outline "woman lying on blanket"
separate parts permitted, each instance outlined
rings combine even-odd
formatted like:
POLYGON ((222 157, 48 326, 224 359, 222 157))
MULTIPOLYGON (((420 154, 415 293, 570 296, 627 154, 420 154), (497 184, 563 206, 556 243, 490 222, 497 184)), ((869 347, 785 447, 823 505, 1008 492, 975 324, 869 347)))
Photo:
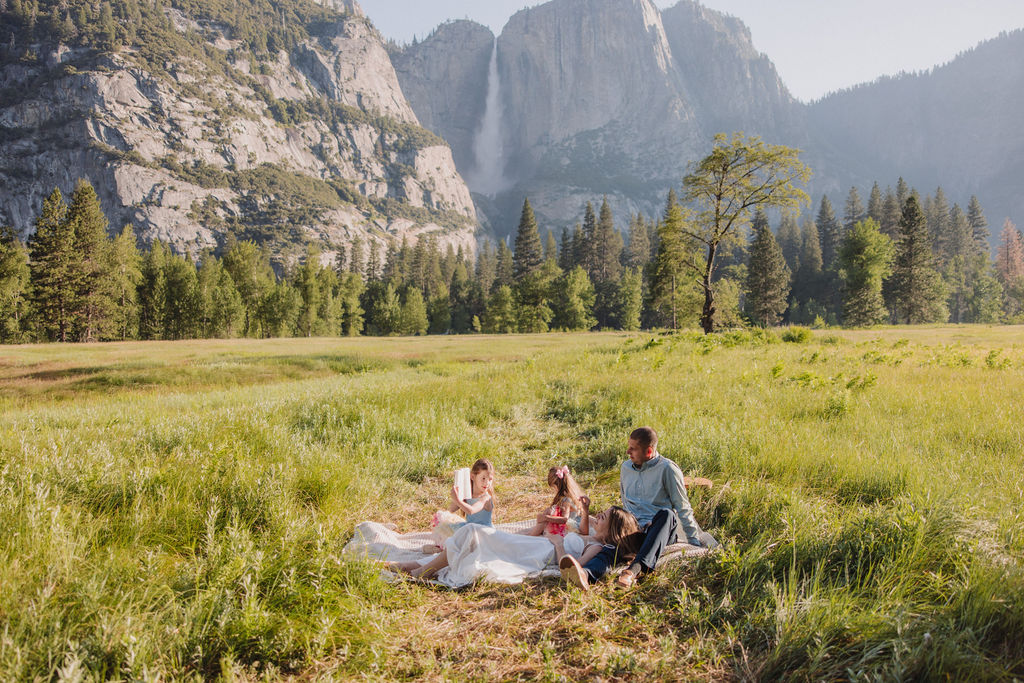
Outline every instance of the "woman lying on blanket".
POLYGON ((444 570, 443 583, 454 586, 465 585, 479 578, 504 583, 514 583, 542 570, 552 561, 567 553, 579 557, 584 563, 605 548, 618 548, 623 556, 635 551, 635 537, 638 527, 635 517, 621 507, 615 506, 590 517, 591 536, 584 538, 571 533, 564 538, 555 534, 539 537, 516 534, 476 524, 468 524, 460 528, 444 543, 444 550, 428 562, 397 562, 388 564, 390 568, 406 572, 417 578, 431 578, 444 570))

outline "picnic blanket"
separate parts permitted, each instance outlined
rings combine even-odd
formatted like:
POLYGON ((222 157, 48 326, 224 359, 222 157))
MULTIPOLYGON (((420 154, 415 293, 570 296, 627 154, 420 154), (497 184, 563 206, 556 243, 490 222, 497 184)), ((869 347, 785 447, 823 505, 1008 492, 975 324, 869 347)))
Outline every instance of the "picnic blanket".
MULTIPOLYGON (((545 538, 519 535, 534 525, 533 520, 499 524, 489 528, 475 525, 447 541, 445 550, 449 555, 449 567, 439 572, 435 583, 453 588, 459 588, 478 580, 512 584, 527 580, 559 575, 553 547, 545 538)), ((354 536, 342 551, 347 556, 377 560, 428 563, 435 555, 422 553, 423 546, 434 542, 429 531, 398 534, 394 525, 367 521, 357 525, 354 536)), ((702 532, 703 547, 680 543, 668 546, 658 562, 658 566, 682 558, 703 555, 719 544, 709 533, 702 532)), ((390 581, 404 578, 383 568, 382 575, 390 581)))

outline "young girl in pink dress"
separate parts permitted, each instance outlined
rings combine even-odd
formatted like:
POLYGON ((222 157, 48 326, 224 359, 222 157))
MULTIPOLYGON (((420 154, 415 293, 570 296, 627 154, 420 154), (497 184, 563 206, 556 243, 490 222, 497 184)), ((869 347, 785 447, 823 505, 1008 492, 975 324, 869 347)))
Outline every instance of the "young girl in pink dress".
POLYGON ((553 501, 547 509, 537 516, 537 524, 525 532, 526 535, 539 536, 546 532, 563 537, 570 532, 585 536, 589 535, 589 498, 584 495, 580 487, 573 477, 568 467, 564 466, 550 468, 547 477, 548 484, 554 491, 553 501))

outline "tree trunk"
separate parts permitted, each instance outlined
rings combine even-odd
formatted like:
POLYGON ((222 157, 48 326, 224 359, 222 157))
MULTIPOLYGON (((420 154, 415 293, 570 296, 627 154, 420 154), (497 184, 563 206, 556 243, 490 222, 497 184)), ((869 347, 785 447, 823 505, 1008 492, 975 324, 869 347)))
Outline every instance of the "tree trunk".
POLYGON ((714 297, 711 282, 714 260, 716 253, 716 245, 713 244, 709 246, 706 269, 703 275, 702 286, 704 290, 705 297, 700 322, 703 330, 705 334, 710 334, 714 329, 714 315, 716 311, 714 304, 714 297))

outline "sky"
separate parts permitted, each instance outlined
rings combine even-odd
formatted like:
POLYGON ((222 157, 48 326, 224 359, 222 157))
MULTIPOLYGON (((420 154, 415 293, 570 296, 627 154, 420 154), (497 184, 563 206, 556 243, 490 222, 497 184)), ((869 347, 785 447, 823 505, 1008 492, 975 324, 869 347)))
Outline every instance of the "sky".
MULTIPOLYGON (((703 5, 741 18, 750 28, 755 47, 770 58, 793 95, 806 102, 820 98, 827 93, 904 71, 919 71, 950 61, 959 53, 1002 32, 1024 27, 1024 0, 805 0, 703 0, 703 5)), ((384 36, 403 42, 425 37, 434 27, 448 19, 473 19, 499 33, 508 18, 519 9, 541 3, 519 0, 359 0, 364 10, 384 36)), ((677 0, 654 0, 662 9, 676 4, 677 0)))

